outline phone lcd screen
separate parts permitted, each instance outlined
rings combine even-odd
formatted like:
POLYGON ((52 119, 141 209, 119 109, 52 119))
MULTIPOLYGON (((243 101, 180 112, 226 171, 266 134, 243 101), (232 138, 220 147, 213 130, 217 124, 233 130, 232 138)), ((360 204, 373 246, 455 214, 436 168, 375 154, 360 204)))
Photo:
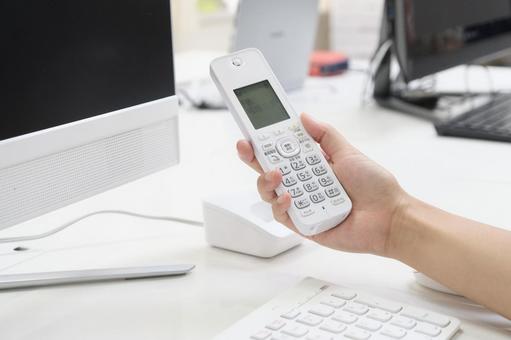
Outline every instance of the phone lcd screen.
POLYGON ((255 129, 260 129, 288 119, 291 118, 290 117, 268 80, 263 81, 234 90, 234 92, 253 125, 255 129))

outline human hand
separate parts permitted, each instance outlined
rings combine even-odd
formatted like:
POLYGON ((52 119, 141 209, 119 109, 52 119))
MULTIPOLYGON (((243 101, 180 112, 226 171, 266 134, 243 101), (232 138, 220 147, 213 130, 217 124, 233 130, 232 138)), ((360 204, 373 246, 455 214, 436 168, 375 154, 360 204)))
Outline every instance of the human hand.
MULTIPOLYGON (((336 227, 317 235, 308 238, 322 245, 335 249, 344 251, 370 253, 385 256, 390 256, 389 248, 392 241, 393 224, 402 207, 406 206, 408 196, 400 186, 393 175, 367 157, 346 141, 344 137, 331 126, 314 120, 306 114, 301 114, 301 120, 304 127, 307 131, 320 145, 330 165, 351 199, 353 204, 352 212, 346 220, 336 227)), ((237 143, 238 154, 240 158, 260 174, 257 183, 258 190, 263 200, 272 204, 274 219, 298 233, 287 212, 291 204, 291 197, 289 192, 279 197, 274 192, 282 181, 282 175, 278 169, 265 174, 254 155, 252 145, 247 140, 242 140, 237 143)))

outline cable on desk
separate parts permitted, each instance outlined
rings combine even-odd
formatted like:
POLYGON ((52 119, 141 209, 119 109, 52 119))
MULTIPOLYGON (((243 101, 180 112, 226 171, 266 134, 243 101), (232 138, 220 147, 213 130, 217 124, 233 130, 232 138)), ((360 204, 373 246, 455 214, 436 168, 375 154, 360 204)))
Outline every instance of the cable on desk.
POLYGON ((90 213, 82 216, 64 224, 52 230, 39 234, 27 236, 23 236, 6 238, 0 239, 0 244, 7 243, 22 242, 36 240, 45 238, 54 235, 83 220, 93 216, 107 214, 113 214, 124 215, 138 218, 154 220, 176 222, 196 226, 203 226, 203 222, 197 221, 174 217, 149 215, 119 210, 103 210, 90 213))

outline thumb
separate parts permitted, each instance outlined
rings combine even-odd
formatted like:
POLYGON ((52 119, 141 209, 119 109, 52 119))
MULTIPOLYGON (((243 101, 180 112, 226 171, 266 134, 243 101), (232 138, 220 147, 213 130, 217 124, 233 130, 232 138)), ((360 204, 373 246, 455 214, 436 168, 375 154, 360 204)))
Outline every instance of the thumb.
POLYGON ((332 156, 338 153, 342 152, 346 152, 352 149, 352 147, 347 141, 336 129, 329 125, 315 120, 309 114, 301 113, 301 120, 303 125, 306 130, 316 142, 318 142, 323 150, 328 156, 332 156))

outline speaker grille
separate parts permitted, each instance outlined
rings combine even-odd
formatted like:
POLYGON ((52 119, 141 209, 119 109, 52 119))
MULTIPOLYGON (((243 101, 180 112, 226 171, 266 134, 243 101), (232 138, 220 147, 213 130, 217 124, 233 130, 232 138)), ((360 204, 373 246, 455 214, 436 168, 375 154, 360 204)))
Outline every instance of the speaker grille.
POLYGON ((0 229, 8 227, 102 192, 167 167, 179 161, 178 130, 178 118, 174 118, 157 124, 123 133, 14 166, 0 170, 0 229))

